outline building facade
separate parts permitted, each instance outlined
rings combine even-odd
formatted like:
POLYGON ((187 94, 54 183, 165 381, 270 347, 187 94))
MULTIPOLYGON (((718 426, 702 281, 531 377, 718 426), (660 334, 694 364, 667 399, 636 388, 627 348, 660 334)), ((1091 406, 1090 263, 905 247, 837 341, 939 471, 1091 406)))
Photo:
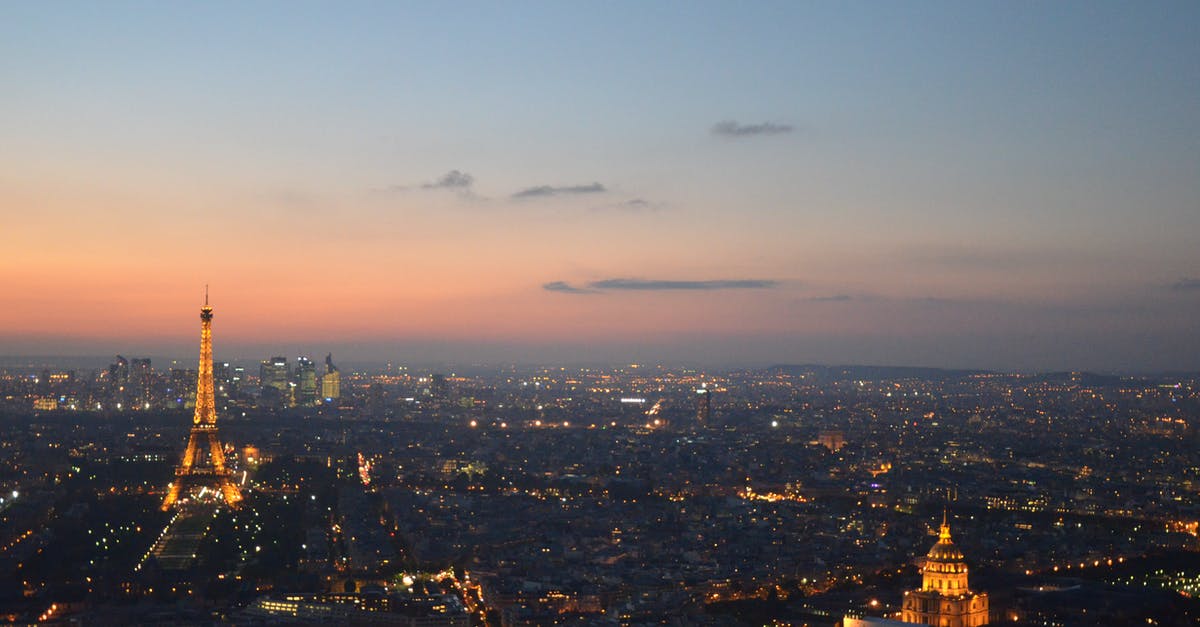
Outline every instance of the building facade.
POLYGON ((332 360, 332 355, 329 353, 325 359, 325 373, 321 380, 322 391, 321 396, 327 402, 331 402, 340 398, 340 372, 332 360))
POLYGON ((968 581, 968 569, 962 553, 952 541, 949 524, 944 517, 939 536, 939 541, 930 549, 922 569, 923 577, 922 587, 918 590, 905 592, 902 610, 903 622, 943 627, 973 627, 989 624, 989 602, 987 594, 971 592, 968 581))
POLYGON ((298 358, 295 373, 296 384, 295 393, 295 404, 302 406, 313 406, 318 399, 318 385, 315 363, 306 357, 302 356, 298 358))
POLYGON ((288 407, 293 404, 292 389, 290 382, 290 370, 287 359, 282 356, 276 356, 260 363, 260 406, 271 407, 288 407))

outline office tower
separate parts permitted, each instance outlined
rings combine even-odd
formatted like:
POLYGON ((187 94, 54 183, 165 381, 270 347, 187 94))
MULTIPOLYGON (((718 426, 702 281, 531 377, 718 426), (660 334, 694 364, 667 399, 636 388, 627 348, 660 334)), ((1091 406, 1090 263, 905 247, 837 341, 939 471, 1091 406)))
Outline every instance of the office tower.
MULTIPOLYGON (((117 355, 114 363, 109 366, 108 373, 109 398, 111 402, 125 404, 125 399, 129 375, 129 361, 121 355, 117 355)), ((43 376, 42 381, 48 382, 48 376, 43 376)))
POLYGON ((154 386, 155 378, 150 358, 135 358, 130 363, 128 390, 130 401, 135 409, 149 409, 154 402, 154 386))
POLYGON ((711 391, 705 386, 696 390, 697 420, 700 424, 709 424, 711 416, 711 391))
POLYGON ((172 367, 169 371, 169 388, 170 394, 169 405, 177 408, 184 407, 189 408, 194 406, 194 400, 197 389, 196 384, 198 372, 194 369, 172 367))
POLYGON ((431 397, 435 402, 439 402, 447 400, 449 393, 448 385, 444 374, 433 374, 431 378, 431 397))
POLYGON ((316 367, 313 361, 301 355, 298 359, 295 374, 295 400, 297 405, 304 406, 310 406, 316 403, 318 390, 317 386, 316 367))
POLYGON ((327 402, 335 400, 340 398, 340 372, 332 361, 332 357, 330 352, 325 359, 325 373, 322 379, 322 396, 327 402))
POLYGON ((246 382, 245 368, 241 366, 235 366, 232 371, 230 385, 231 383, 230 397, 236 397, 240 395, 246 382))
POLYGON ((291 387, 289 383, 289 371, 287 359, 281 356, 276 356, 260 363, 260 405, 270 407, 291 406, 291 387))
POLYGON ((216 362, 213 367, 213 371, 215 391, 216 396, 221 399, 226 401, 231 397, 232 385, 232 370, 229 362, 216 362))

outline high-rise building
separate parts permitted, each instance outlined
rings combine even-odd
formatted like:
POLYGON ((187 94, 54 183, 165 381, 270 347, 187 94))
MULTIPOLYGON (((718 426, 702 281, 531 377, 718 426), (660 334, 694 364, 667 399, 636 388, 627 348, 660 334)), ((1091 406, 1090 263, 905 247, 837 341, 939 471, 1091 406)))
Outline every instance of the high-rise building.
POLYGON ((973 593, 968 586, 968 569, 963 554, 953 543, 948 521, 944 514, 938 541, 929 552, 922 569, 923 577, 922 587, 918 590, 904 592, 902 618, 904 622, 943 627, 974 627, 989 624, 989 601, 987 593, 973 593))
POLYGON ((168 400, 168 406, 178 408, 190 408, 194 406, 194 396, 196 392, 196 383, 198 374, 195 369, 172 367, 169 371, 169 386, 170 396, 168 400))
POLYGON ((219 399, 226 401, 230 398, 232 385, 232 372, 231 365, 227 362, 214 363, 213 377, 214 376, 215 393, 219 399))
POLYGON ((298 358, 295 373, 295 401, 298 406, 310 406, 316 403, 318 390, 317 386, 316 367, 313 361, 306 357, 302 356, 298 358))
POLYGON ((202 483, 214 489, 230 507, 237 507, 242 498, 239 487, 233 481, 229 470, 225 464, 224 452, 218 434, 216 422, 211 333, 212 308, 208 305, 207 289, 205 303, 201 310, 202 327, 200 357, 196 380, 195 409, 193 423, 185 452, 177 469, 175 481, 171 483, 161 508, 165 512, 187 495, 185 488, 189 488, 194 484, 202 483))
POLYGON ((291 388, 289 380, 289 369, 287 359, 281 356, 276 356, 260 363, 260 404, 269 407, 291 406, 291 388))
MULTIPOLYGON (((121 355, 117 355, 114 363, 109 366, 108 371, 109 398, 115 403, 125 404, 129 374, 129 361, 121 355)), ((48 380, 48 377, 43 377, 43 381, 48 380)))
POLYGON ((231 397, 238 397, 241 393, 245 384, 246 380, 245 368, 241 366, 235 366, 232 371, 230 382, 231 387, 230 394, 231 397))
POLYGON ((325 372, 322 378, 322 398, 329 402, 340 398, 340 373, 338 369, 332 361, 332 356, 330 352, 325 359, 325 372))
POLYGON ((152 367, 150 358, 135 358, 130 362, 129 381, 130 402, 135 409, 149 409, 155 403, 155 374, 152 367))
POLYGON ((436 373, 431 375, 430 394, 434 402, 441 402, 447 400, 449 396, 449 389, 445 375, 436 373))
POLYGON ((709 424, 711 417, 711 392, 706 386, 696 389, 697 421, 702 424, 709 424))

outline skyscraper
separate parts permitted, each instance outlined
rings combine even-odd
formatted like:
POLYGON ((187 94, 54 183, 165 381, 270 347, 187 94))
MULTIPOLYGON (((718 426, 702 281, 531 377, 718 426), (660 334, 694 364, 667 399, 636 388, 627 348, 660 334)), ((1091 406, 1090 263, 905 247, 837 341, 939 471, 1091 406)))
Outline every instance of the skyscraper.
POLYGON ((325 359, 325 372, 322 378, 322 398, 329 402, 340 398, 340 373, 338 369, 332 361, 332 356, 330 352, 325 359))
POLYGON ((302 406, 310 406, 316 403, 318 390, 317 386, 316 367, 313 361, 304 356, 298 357, 295 373, 295 404, 302 406))
POLYGON ((114 402, 126 404, 127 387, 129 375, 129 361, 121 355, 117 355, 114 363, 109 366, 108 371, 109 396, 114 402))
POLYGON ((221 396, 228 396, 230 386, 232 377, 232 372, 231 365, 227 362, 218 362, 214 364, 214 382, 217 394, 221 396))
POLYGON ((431 376, 430 392, 433 402, 438 403, 448 400, 449 390, 445 375, 436 373, 431 376))
POLYGON ((291 405, 291 389, 289 383, 289 371, 287 359, 281 356, 276 356, 260 363, 260 404, 264 406, 273 407, 287 406, 291 405))
POLYGON ((170 393, 169 406, 177 408, 187 408, 194 407, 194 400, 197 389, 196 384, 198 372, 194 369, 172 367, 169 371, 169 387, 170 393))
POLYGON ((150 358, 135 358, 130 362, 129 381, 130 401, 134 408, 141 409, 149 409, 154 401, 155 393, 155 377, 150 358))
POLYGON ((243 389, 242 387, 246 381, 245 368, 241 366, 233 366, 230 382, 230 397, 239 397, 243 389))
POLYGON ((701 425, 710 423, 711 413, 711 392, 705 385, 703 387, 696 389, 697 420, 701 425))

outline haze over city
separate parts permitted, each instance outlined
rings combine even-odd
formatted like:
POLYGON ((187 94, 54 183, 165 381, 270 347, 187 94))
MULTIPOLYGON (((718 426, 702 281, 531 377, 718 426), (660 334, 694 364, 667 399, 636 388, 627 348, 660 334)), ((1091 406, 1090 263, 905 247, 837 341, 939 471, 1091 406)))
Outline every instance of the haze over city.
POLYGON ((0 565, 0 625, 394 625, 400 627, 1089 627, 1200 626, 1200 2, 642 1, 9 1, 0 6, 0 565))
POLYGON ((728 365, 822 362, 1010 369, 1195 370, 1200 339, 1200 6, 1193 2, 1113 3, 635 3, 89 3, 8 3, 0 28, 0 204, 5 218, 0 243, 0 355, 150 354, 195 359, 195 311, 211 284, 219 359, 333 351, 344 360, 559 363, 650 361, 728 365))

